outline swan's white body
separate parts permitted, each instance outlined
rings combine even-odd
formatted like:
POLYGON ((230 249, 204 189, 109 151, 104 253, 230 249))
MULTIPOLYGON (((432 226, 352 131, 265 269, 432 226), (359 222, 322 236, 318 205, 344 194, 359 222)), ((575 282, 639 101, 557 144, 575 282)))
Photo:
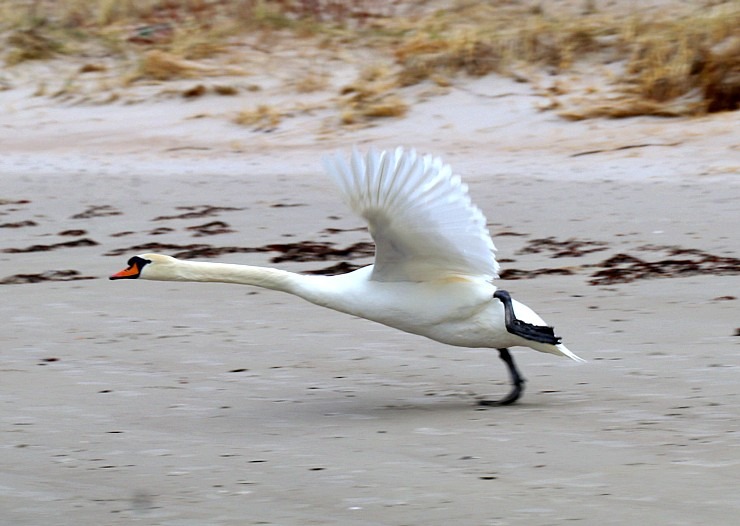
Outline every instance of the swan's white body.
MULTIPOLYGON (((493 297, 498 268, 494 255, 495 248, 488 232, 483 214, 471 203, 466 186, 439 159, 419 156, 413 151, 404 152, 401 148, 390 152, 371 151, 364 157, 355 150, 349 163, 339 156, 324 159, 327 170, 337 183, 350 207, 367 222, 376 246, 375 264, 339 276, 307 276, 266 267, 185 261, 157 254, 144 254, 135 258, 145 262, 133 275, 134 264, 114 277, 139 277, 149 280, 219 282, 251 285, 291 293, 318 305, 367 319, 454 346, 500 348, 522 346, 583 361, 561 344, 539 343, 511 333, 506 329, 503 304, 493 297)), ((541 326, 546 324, 533 310, 513 300, 516 318, 529 324, 541 326)))

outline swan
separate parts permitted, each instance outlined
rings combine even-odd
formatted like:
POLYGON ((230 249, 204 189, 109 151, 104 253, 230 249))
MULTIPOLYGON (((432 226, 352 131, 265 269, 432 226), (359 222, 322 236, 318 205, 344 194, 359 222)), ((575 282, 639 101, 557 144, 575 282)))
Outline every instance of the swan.
POLYGON ((365 220, 376 246, 375 263, 349 273, 333 276, 304 275, 273 268, 233 264, 187 261, 160 254, 141 254, 130 258, 125 269, 110 276, 110 280, 133 279, 172 281, 217 282, 250 285, 294 294, 314 304, 369 320, 453 346, 473 348, 495 348, 506 365, 513 387, 503 399, 479 399, 480 405, 509 405, 521 397, 525 380, 518 369, 509 348, 517 345, 579 361, 584 361, 565 347, 554 331, 532 309, 513 299, 507 291, 498 289, 492 282, 498 275, 499 265, 495 258, 495 248, 482 213, 471 201, 467 187, 442 159, 399 148, 387 151, 370 150, 365 156, 354 148, 348 160, 340 154, 324 157, 324 166, 352 210, 365 220))

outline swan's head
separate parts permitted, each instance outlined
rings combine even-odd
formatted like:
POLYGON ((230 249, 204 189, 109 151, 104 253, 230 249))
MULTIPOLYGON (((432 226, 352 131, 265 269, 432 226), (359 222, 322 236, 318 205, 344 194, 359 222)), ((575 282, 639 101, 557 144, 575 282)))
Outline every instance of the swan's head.
POLYGON ((140 278, 154 280, 172 279, 173 271, 177 261, 174 257, 158 254, 141 254, 130 258, 127 263, 128 267, 110 276, 109 279, 113 280, 122 279, 135 279, 140 278))

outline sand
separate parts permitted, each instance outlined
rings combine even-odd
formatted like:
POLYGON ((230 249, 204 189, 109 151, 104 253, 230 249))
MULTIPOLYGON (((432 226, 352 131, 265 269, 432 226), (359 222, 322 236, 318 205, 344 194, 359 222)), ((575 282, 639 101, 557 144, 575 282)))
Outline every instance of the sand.
POLYGON ((366 525, 735 524, 740 505, 738 314, 738 154, 736 114, 721 114, 703 118, 568 122, 542 110, 531 86, 493 77, 459 82, 442 95, 424 98, 424 87, 410 88, 406 95, 417 100, 407 117, 357 129, 339 129, 329 107, 286 120, 270 133, 238 126, 225 117, 245 100, 208 96, 191 102, 171 97, 132 104, 70 104, 32 95, 30 82, 0 93, 0 234, 0 317, 3 321, 0 403, 0 523, 11 525, 68 524, 246 525, 366 525), (158 244, 163 252, 238 247, 209 260, 277 266, 296 271, 322 270, 343 260, 270 262, 282 252, 263 249, 270 244, 334 243, 339 248, 370 240, 321 171, 320 155, 355 145, 389 147, 402 144, 444 156, 467 181, 474 200, 488 218, 505 272, 501 286, 537 310, 588 364, 581 365, 525 349, 513 350, 528 383, 524 398, 515 406, 480 409, 475 397, 503 395, 508 388, 505 369, 494 350, 459 350, 316 307, 286 295, 241 286, 108 281, 143 245, 158 244), (629 283, 602 281, 643 268, 638 262, 662 262, 629 283))

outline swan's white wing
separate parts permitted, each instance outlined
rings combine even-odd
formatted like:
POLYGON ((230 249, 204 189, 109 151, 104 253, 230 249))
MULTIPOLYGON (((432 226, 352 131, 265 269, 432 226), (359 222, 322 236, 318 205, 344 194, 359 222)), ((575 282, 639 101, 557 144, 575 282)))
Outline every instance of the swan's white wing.
POLYGON ((344 198, 353 210, 366 220, 376 245, 376 258, 372 279, 378 281, 423 281, 455 276, 473 276, 489 279, 497 278, 498 266, 494 254, 495 249, 481 211, 471 203, 467 187, 440 159, 429 156, 418 156, 414 150, 406 151, 399 147, 394 151, 371 151, 364 157, 354 148, 349 164, 341 155, 324 158, 324 165, 339 187, 344 198))

